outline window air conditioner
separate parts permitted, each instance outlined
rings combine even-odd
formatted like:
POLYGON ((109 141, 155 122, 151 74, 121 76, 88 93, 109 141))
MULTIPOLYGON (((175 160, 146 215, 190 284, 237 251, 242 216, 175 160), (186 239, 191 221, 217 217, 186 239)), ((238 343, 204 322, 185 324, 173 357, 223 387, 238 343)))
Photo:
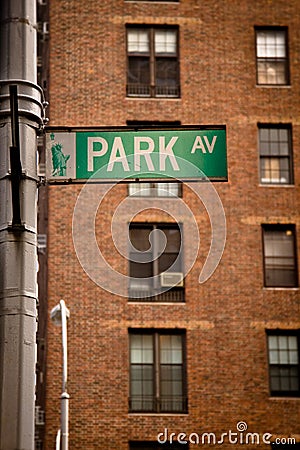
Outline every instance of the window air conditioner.
POLYGON ((160 274, 161 280, 161 286, 164 287, 183 287, 184 284, 183 273, 179 272, 164 272, 160 274))

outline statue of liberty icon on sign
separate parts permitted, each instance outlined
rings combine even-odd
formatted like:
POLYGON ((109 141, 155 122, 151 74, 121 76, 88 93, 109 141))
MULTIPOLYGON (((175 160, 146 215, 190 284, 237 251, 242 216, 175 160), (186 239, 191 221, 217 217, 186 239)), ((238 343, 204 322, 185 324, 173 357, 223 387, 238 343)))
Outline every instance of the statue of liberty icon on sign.
POLYGON ((69 180, 76 179, 76 134, 72 132, 64 133, 66 132, 54 132, 52 131, 48 134, 46 134, 46 176, 47 180, 59 181, 60 179, 69 180))
POLYGON ((52 172, 52 176, 66 176, 67 163, 68 159, 69 161, 70 155, 64 155, 62 148, 63 148, 62 144, 58 143, 51 145, 52 161, 53 170, 52 172))

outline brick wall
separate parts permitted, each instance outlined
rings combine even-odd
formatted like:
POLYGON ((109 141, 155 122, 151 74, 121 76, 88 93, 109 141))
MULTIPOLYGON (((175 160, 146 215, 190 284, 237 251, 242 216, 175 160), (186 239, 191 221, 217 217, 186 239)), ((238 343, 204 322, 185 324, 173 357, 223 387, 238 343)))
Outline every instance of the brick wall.
MULTIPOLYGON (((72 240, 72 216, 81 185, 49 186, 49 270, 48 297, 50 310, 62 297, 70 309, 69 342, 70 449, 128 449, 128 441, 155 441, 158 433, 167 428, 171 432, 214 432, 219 436, 230 429, 236 431, 237 422, 246 421, 250 432, 300 437, 299 419, 300 405, 299 398, 270 398, 265 329, 296 329, 300 327, 299 289, 267 289, 263 287, 263 269, 261 223, 294 223, 298 232, 298 258, 300 219, 299 213, 300 143, 299 104, 300 4, 297 0, 219 1, 182 0, 177 3, 134 2, 119 0, 104 1, 52 0, 50 6, 50 84, 51 126, 124 126, 128 120, 179 121, 183 124, 226 124, 227 133, 229 182, 214 185, 224 205, 227 223, 227 240, 222 260, 212 277, 204 284, 198 284, 198 277, 210 246, 211 230, 207 212, 190 189, 184 186, 183 199, 195 214, 201 238, 198 258, 186 279, 185 304, 129 303, 126 298, 111 294, 97 286, 84 272, 77 259, 72 240), (128 328, 186 329, 187 355, 188 415, 128 414, 129 370, 128 328), (126 98, 126 24, 179 25, 181 99, 148 99, 126 98), (256 125, 260 123, 292 123, 295 185, 278 187, 260 186, 256 125), (256 87, 255 44, 254 26, 288 26, 291 85, 287 87, 256 87)), ((48 344, 46 430, 46 450, 53 448, 59 422, 61 362, 60 330, 49 323, 48 344)), ((127 195, 126 185, 120 185, 106 198, 96 218, 96 235, 102 251, 116 270, 126 274, 127 262, 115 251, 110 234, 111 218, 117 206, 127 195)), ((144 211, 136 220, 153 222, 170 220, 157 211, 144 211)), ((82 239, 86 235, 82 219, 82 239)))

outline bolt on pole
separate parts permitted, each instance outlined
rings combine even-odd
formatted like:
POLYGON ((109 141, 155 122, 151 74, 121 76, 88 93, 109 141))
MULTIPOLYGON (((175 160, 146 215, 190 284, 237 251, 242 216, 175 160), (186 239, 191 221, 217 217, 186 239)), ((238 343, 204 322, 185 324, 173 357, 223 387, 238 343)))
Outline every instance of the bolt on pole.
POLYGON ((0 450, 34 450, 35 367, 36 359, 37 298, 37 149, 37 133, 43 125, 44 109, 42 90, 37 86, 37 75, 36 52, 37 45, 36 0, 1 0, 0 17, 0 207, 0 450))

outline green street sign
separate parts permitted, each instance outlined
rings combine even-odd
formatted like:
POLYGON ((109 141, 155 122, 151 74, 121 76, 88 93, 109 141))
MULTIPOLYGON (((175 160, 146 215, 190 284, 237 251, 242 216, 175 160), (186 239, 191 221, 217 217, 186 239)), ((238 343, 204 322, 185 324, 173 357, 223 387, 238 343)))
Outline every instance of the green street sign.
POLYGON ((225 125, 216 127, 182 127, 174 129, 136 129, 122 128, 118 130, 97 129, 93 130, 63 129, 47 130, 46 137, 47 144, 46 173, 47 180, 52 182, 84 180, 90 179, 97 180, 118 180, 131 181, 135 179, 149 180, 160 179, 198 180, 208 178, 214 181, 227 181, 226 131, 225 125))

